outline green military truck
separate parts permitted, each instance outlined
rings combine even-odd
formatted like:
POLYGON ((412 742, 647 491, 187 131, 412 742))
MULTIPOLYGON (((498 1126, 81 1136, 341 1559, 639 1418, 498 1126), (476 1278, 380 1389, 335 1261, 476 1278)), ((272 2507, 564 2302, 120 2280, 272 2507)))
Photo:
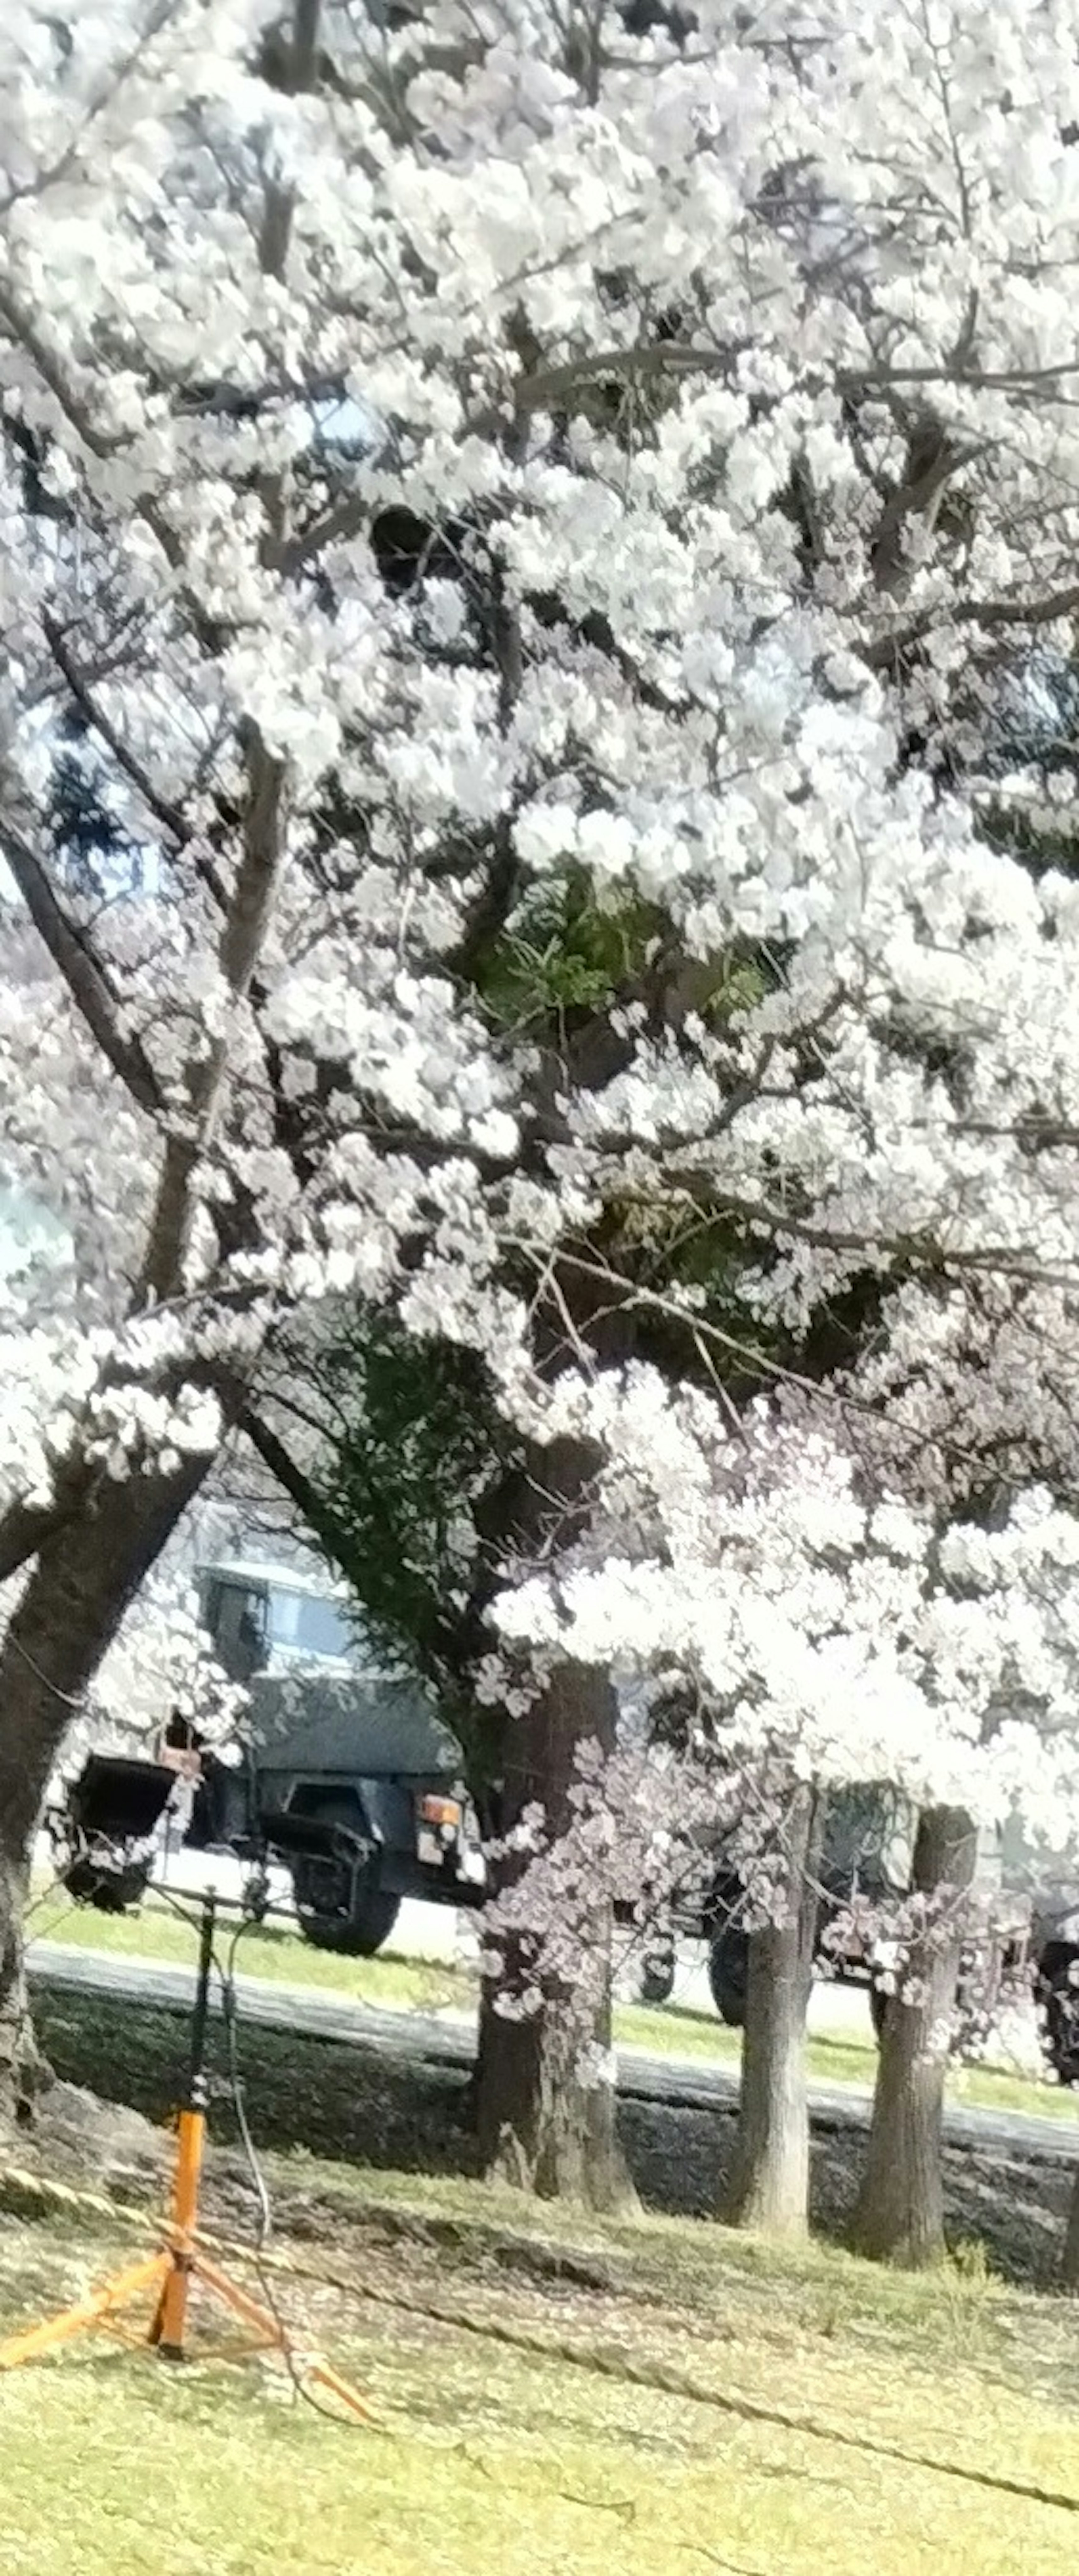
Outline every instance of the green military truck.
POLYGON ((299 1928, 317 1946, 369 1956, 388 1938, 406 1896, 465 1906, 482 1894, 484 1867, 457 1746, 420 1688, 386 1669, 365 1640, 343 1590, 283 1565, 239 1558, 206 1565, 198 1575, 202 1617, 224 1671, 247 1686, 250 1704, 242 1741, 211 1751, 185 1721, 164 1717, 159 1741, 142 1761, 92 1753, 48 1827, 74 1896, 107 1909, 137 1903, 169 1838, 191 1848, 253 1855, 262 1849, 289 1868, 299 1928))
MULTIPOLYGON (((479 1831, 463 1777, 460 1749, 430 1699, 374 1656, 346 1590, 282 1564, 243 1558, 207 1564, 198 1577, 203 1619, 225 1672, 248 1688, 249 1712, 243 1743, 210 1751, 181 1722, 165 1723, 152 1759, 91 1757, 48 1823, 73 1896, 109 1908, 135 1903, 144 1892, 168 1829, 189 1848, 270 1854, 289 1869, 299 1929, 317 1947, 370 1956, 388 1939, 405 1896, 470 1908, 483 1903, 486 1875, 479 1831), (183 1767, 197 1754, 199 1777, 184 1784, 183 1767)), ((1062 2082, 1079 2084, 1079 1885, 1063 1872, 1048 1884, 1006 1831, 1002 1846, 986 1847, 985 1870, 1001 1889, 996 1967, 1026 1967, 1040 2006, 1046 2054, 1062 2082)), ((858 1900, 901 1899, 907 1880, 910 1823, 894 1798, 870 1790, 845 1793, 832 1804, 820 1872, 818 1952, 822 1974, 866 1984, 879 2023, 883 1958, 857 1933, 858 1900)), ((747 1948, 743 1887, 719 1843, 690 1870, 677 1905, 659 1908, 643 1944, 643 1996, 661 2003, 673 1990, 677 1936, 706 1939, 712 1996, 721 2018, 737 2026, 744 2015, 747 1948)))

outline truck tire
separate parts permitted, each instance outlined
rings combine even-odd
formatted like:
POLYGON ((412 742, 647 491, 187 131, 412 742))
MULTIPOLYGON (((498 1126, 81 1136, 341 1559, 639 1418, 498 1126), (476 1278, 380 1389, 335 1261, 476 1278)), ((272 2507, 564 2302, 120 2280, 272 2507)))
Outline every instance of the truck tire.
MULTIPOLYGON (((325 1883, 322 1869, 298 1855, 291 1864, 293 1891, 301 1934, 312 1946, 344 1956, 373 1957, 393 1930, 400 1909, 400 1897, 379 1888, 374 1871, 356 1882, 351 1914, 320 1911, 325 1904, 325 1883)), ((312 1821, 356 1830, 357 1813, 350 1801, 342 1798, 310 1810, 312 1821)))
POLYGON ((324 1916, 302 1908, 297 1894, 297 1908, 301 1934, 312 1946, 342 1955, 357 1957, 373 1957, 388 1938, 396 1923, 401 1901, 398 1896, 376 1889, 359 1891, 352 1917, 324 1916))
POLYGON ((720 2018, 728 2027, 742 2028, 745 2020, 748 1967, 748 1936, 740 1927, 730 1927, 712 1938, 709 1949, 708 1978, 713 2001, 720 2018))
POLYGON ((673 1992, 675 1980, 675 1954, 673 1944, 660 1942, 645 1952, 642 1964, 639 1991, 640 2001, 647 2005, 662 2005, 669 2001, 673 1992))
POLYGON ((1045 2017, 1043 2046, 1061 2085, 1079 2086, 1079 1986, 1075 1981, 1073 1960, 1061 1958, 1040 1981, 1040 1995, 1045 2017))

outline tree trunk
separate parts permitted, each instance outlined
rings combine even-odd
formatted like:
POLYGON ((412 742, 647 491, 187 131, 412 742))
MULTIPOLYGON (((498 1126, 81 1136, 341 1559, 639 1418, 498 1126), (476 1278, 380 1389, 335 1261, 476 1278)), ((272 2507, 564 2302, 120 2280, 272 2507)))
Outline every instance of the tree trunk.
POLYGON ((0 1649, 0 2122, 26 2116, 39 2072, 26 2003, 22 1930, 33 1843, 45 1791, 64 1735, 125 1611, 213 1462, 204 1456, 186 1459, 175 1475, 133 1472, 123 1484, 100 1474, 88 1480, 82 1507, 42 1547, 0 1649))
POLYGON ((1077 2171, 1071 2194, 1065 2237, 1061 2261, 1061 2282, 1063 2287, 1070 2291, 1079 2293, 1079 2171, 1077 2171))
POLYGON ((477 2097, 477 2125, 481 2160, 486 2177, 506 2181, 543 2199, 564 2199, 598 2212, 626 2214, 636 2208, 636 2198, 617 2136, 614 2081, 581 2078, 582 2053, 592 2044, 608 2053, 610 2010, 578 2011, 571 1996, 546 1991, 539 2012, 525 2020, 508 2018, 498 2010, 498 1996, 512 1990, 513 1962, 509 1959, 506 1976, 484 1984, 480 2022, 477 2097))
POLYGON ((495 1932, 498 1960, 484 1980, 481 2000, 475 2117, 483 2170, 545 2198, 564 2197, 604 2212, 636 2204, 617 2136, 611 2041, 611 1904, 608 1892, 574 1871, 559 1890, 558 1839, 573 1819, 569 1795, 578 1774, 578 1751, 585 1742, 614 1747, 616 1696, 603 1672, 568 1662, 555 1668, 542 1697, 525 1716, 511 1720, 513 1748, 503 1830, 532 1805, 542 1805, 554 1851, 553 1875, 545 1858, 523 1871, 511 1857, 503 1888, 511 1903, 506 1930, 495 1932), (528 1889, 540 1889, 533 1922, 528 1889))
MULTIPOLYGON (((852 2228, 852 2246, 867 2256, 911 2268, 927 2268, 944 2260, 945 2246, 941 2151, 943 2097, 955 2008, 963 1930, 961 1906, 958 1901, 912 1947, 895 1996, 889 1998, 884 2019, 867 2159, 852 2228)), ((930 1897, 944 1888, 965 1892, 972 1880, 977 1836, 971 1820, 961 1809, 935 1808, 922 1811, 915 1845, 913 1877, 914 1892, 930 1897)))
POLYGON ((0 1809, 0 2126, 29 2119, 41 2074, 30 2018, 22 1941, 22 1926, 27 1901, 29 1874, 25 1849, 13 1849, 6 1814, 0 1809))
POLYGON ((750 1935, 738 2126, 734 2166, 722 2215, 731 2224, 790 2240, 804 2236, 808 2226, 809 2130, 805 2072, 805 2023, 812 1982, 819 1900, 817 1882, 824 1805, 810 1786, 798 1790, 788 1812, 786 1834, 789 1857, 786 1918, 750 1935))

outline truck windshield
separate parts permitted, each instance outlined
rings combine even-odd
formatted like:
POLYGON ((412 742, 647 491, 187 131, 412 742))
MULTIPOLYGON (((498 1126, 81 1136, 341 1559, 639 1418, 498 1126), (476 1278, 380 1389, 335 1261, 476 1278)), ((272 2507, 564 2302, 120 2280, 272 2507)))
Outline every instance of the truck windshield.
POLYGON ((304 1654, 359 1663, 362 1659, 361 1649, 354 1630, 337 1605, 317 1595, 283 1589, 273 1586, 268 1595, 268 1643, 304 1654))

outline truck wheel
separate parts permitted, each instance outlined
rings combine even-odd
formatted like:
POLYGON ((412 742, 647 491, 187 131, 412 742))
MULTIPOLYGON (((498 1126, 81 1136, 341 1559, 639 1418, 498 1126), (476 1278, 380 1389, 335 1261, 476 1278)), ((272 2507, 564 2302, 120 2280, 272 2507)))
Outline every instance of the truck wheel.
MULTIPOLYGON (((350 1913, 343 1911, 348 1899, 348 1877, 343 1867, 341 1874, 341 1911, 326 1911, 328 1898, 326 1865, 298 1855, 292 1863, 293 1892, 302 1936, 313 1946, 345 1956, 372 1957, 390 1935, 399 1914, 400 1897, 380 1889, 373 1873, 357 1878, 350 1913)), ((344 1798, 311 1810, 311 1820, 322 1825, 338 1825, 354 1832, 357 1825, 356 1808, 344 1798)))
POLYGON ((669 2001, 673 1992, 675 1980, 675 1957, 673 1944, 658 1944, 655 1948, 645 1953, 642 1964, 639 1992, 641 2002, 650 2005, 662 2005, 669 2001))
MULTIPOLYGON (((359 1890, 352 1916, 325 1916, 303 1908, 296 1888, 297 1909, 301 1933, 313 1947, 347 1956, 368 1957, 375 1955, 395 1927, 401 1901, 398 1896, 379 1890, 359 1890)), ((300 1873, 294 1870, 294 1887, 300 1873)))
POLYGON ((709 1951, 708 1976, 712 1998, 721 2020, 729 2027, 742 2028, 745 2021, 748 1968, 748 1935, 739 1928, 729 1928, 712 1939, 709 1951))
POLYGON ((1057 1967, 1041 1989, 1045 2018, 1044 2046, 1046 2054, 1061 2083, 1066 2086, 1079 2085, 1079 1988, 1073 1979, 1071 1963, 1057 1967))

